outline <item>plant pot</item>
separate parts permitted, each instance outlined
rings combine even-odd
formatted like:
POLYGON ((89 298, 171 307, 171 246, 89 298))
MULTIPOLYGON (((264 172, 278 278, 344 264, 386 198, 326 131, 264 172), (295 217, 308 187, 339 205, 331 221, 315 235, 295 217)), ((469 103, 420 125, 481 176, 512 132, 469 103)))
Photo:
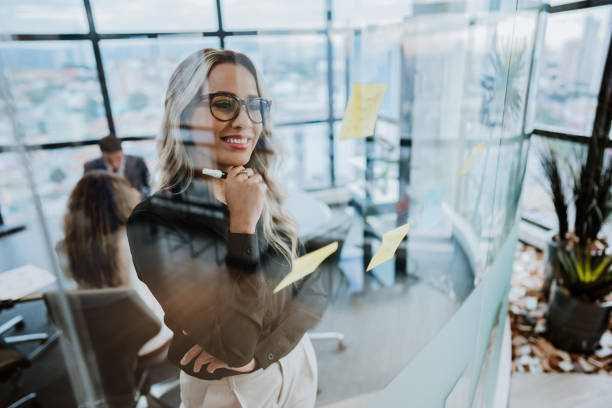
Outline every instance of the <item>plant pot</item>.
POLYGON ((551 294, 547 316, 547 326, 546 337, 557 347, 566 351, 591 354, 598 348, 600 339, 603 334, 608 327, 612 308, 608 306, 602 306, 596 303, 582 301, 570 295, 560 288, 555 280, 551 289, 551 294))
POLYGON ((557 273, 559 267, 559 263, 557 255, 558 243, 552 238, 550 238, 547 243, 546 254, 546 261, 544 269, 544 280, 541 292, 543 297, 548 300, 550 296, 550 291, 551 285, 557 273))

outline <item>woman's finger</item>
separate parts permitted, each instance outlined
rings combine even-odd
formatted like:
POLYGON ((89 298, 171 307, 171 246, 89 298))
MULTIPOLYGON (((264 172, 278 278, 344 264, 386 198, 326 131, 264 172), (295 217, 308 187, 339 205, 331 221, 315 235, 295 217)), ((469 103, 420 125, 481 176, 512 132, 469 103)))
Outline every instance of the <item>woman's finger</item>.
POLYGON ((214 371, 220 368, 229 368, 229 367, 226 363, 222 361, 217 359, 212 359, 214 360, 208 364, 207 371, 210 373, 214 373, 214 371))
POLYGON ((200 346, 196 344, 184 355, 180 362, 181 365, 185 365, 189 363, 192 359, 199 355, 202 350, 200 346))
POLYGON ((197 373, 201 370, 202 366, 210 362, 215 360, 215 358, 211 355, 204 351, 202 351, 194 363, 194 367, 193 371, 197 373))
POLYGON ((262 183, 263 181, 263 179, 261 175, 260 174, 256 174, 250 177, 249 178, 249 182, 256 184, 262 183))
POLYGON ((241 172, 246 169, 242 166, 236 166, 232 168, 226 173, 228 174, 228 178, 233 177, 235 177, 241 172))

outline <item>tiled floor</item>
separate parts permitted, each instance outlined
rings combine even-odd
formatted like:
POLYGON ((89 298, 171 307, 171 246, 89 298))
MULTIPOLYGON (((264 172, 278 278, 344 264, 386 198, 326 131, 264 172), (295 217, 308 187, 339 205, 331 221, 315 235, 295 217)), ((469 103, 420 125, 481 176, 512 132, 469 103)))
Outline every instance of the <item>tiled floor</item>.
POLYGON ((559 408, 612 408, 612 377, 600 375, 570 374, 524 374, 514 373, 512 379, 509 408, 546 408, 550 407, 559 408))

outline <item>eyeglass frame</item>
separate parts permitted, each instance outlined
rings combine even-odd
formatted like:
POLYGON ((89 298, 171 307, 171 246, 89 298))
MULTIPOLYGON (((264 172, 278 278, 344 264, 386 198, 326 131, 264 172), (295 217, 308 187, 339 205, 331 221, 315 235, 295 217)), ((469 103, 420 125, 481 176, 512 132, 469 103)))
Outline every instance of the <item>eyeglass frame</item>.
POLYGON ((239 106, 232 118, 228 119, 220 119, 213 113, 212 104, 208 102, 209 109, 212 116, 217 120, 224 122, 234 121, 239 115, 243 105, 245 106, 247 115, 250 121, 255 124, 261 124, 265 123, 265 114, 269 114, 271 107, 272 101, 268 99, 259 96, 255 97, 250 97, 245 100, 230 92, 221 91, 213 93, 198 95, 197 102, 210 101, 217 96, 228 96, 238 102, 239 106), (247 104, 248 99, 256 99, 265 105, 265 112, 262 111, 262 120, 258 122, 252 119, 247 104))

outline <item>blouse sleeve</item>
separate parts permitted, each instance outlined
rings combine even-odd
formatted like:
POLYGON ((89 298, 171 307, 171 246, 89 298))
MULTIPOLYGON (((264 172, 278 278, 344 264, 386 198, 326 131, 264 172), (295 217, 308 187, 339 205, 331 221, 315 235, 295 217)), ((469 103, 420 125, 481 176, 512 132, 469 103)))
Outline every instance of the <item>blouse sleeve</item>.
POLYGON ((305 278, 275 294, 271 292, 276 285, 290 270, 290 264, 268 244, 258 241, 256 234, 241 234, 227 233, 226 240, 213 232, 199 231, 193 237, 152 211, 141 211, 137 208, 128 221, 128 236, 133 259, 139 278, 145 282, 164 309, 166 323, 174 331, 176 342, 184 341, 185 347, 193 340, 212 355, 234 367, 243 366, 255 358, 260 367, 265 368, 292 351, 304 334, 319 321, 327 304, 331 275, 321 268, 305 278), (183 334, 188 333, 188 340, 183 334))
POLYGON ((139 279, 145 282, 164 310, 166 322, 175 333, 188 333, 190 338, 212 355, 232 366, 243 366, 253 358, 261 329, 265 310, 260 301, 258 282, 255 275, 248 276, 238 274, 229 267, 222 256, 225 243, 212 233, 201 232, 195 237, 190 237, 155 213, 144 211, 134 211, 128 222, 128 237, 133 260, 139 279))

